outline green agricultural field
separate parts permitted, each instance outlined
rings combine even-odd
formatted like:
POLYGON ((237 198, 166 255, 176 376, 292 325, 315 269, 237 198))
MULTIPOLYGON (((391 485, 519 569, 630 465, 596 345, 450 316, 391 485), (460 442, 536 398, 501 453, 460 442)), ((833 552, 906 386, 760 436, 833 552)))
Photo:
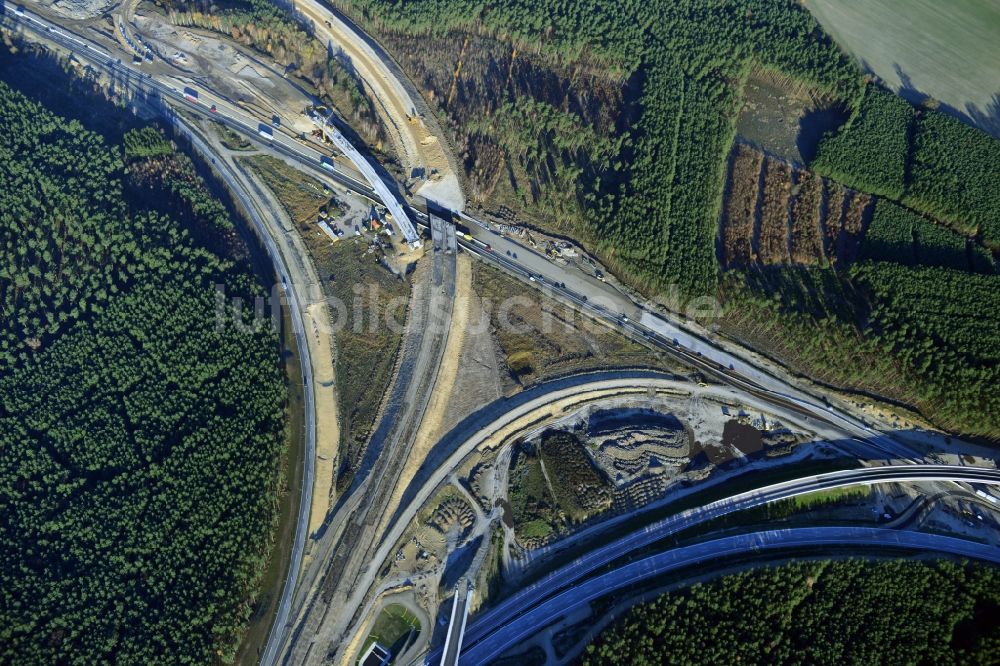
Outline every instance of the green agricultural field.
POLYGON ((909 89, 916 94, 906 96, 915 99, 918 93, 932 97, 970 116, 980 127, 1000 137, 1000 51, 997 47, 997 36, 1000 32, 1000 4, 989 0, 868 0, 807 0, 806 5, 835 40, 894 90, 909 89))
POLYGON ((394 654, 398 654, 411 639, 411 632, 420 633, 420 621, 406 608, 399 604, 389 604, 380 613, 373 626, 365 645, 365 649, 373 642, 377 642, 390 650, 394 654))

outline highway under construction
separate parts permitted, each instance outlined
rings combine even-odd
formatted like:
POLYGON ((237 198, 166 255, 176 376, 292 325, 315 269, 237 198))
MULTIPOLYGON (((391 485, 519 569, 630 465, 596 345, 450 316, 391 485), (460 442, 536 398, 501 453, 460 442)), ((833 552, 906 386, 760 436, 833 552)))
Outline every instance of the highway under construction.
MULTIPOLYGON (((896 432, 842 396, 823 389, 677 315, 632 296, 602 280, 548 259, 489 221, 462 209, 454 197, 411 196, 364 148, 353 144, 328 115, 298 119, 318 127, 329 145, 203 84, 196 86, 148 47, 127 9, 117 24, 124 43, 78 23, 66 25, 48 11, 5 3, 3 30, 64 52, 129 92, 134 103, 158 110, 225 183, 266 248, 289 300, 305 391, 306 454, 292 562, 278 590, 281 600, 260 658, 260 664, 355 664, 381 608, 396 594, 412 605, 416 589, 428 588, 435 603, 424 609, 427 632, 405 652, 417 663, 481 664, 501 656, 542 629, 542 620, 581 609, 606 591, 748 550, 781 556, 782 550, 846 545, 863 554, 869 547, 938 552, 997 561, 994 549, 964 538, 873 527, 803 528, 732 535, 672 548, 666 537, 730 514, 816 492, 852 486, 902 484, 911 492, 982 494, 981 510, 989 512, 1000 474, 977 446, 923 432, 896 432), (316 287, 322 281, 302 240, 272 197, 205 133, 212 125, 222 126, 310 178, 384 208, 418 264, 394 370, 353 480, 338 493, 330 493, 330 508, 311 520, 318 440, 339 439, 339 430, 322 425, 316 409, 336 413, 330 339, 311 334, 325 315, 316 287), (693 431, 701 414, 713 411, 721 429, 723 421, 780 423, 787 458, 754 457, 749 469, 761 478, 737 493, 718 490, 738 475, 721 463, 704 474, 679 474, 667 497, 585 522, 560 539, 530 548, 518 543, 506 510, 511 464, 521 444, 576 417, 583 424, 599 409, 648 415, 656 404, 664 413, 679 414, 678 402, 693 404, 684 426, 693 431), (458 301, 463 254, 501 273, 546 303, 556 303, 649 353, 688 369, 688 376, 652 369, 623 369, 566 375, 503 395, 434 432, 436 443, 418 458, 414 452, 435 391, 458 390, 443 378, 445 352, 468 303, 458 301), (490 553, 526 583, 500 600, 485 600, 475 581, 490 553), (431 559, 421 531, 439 512, 442 517, 440 566, 412 571, 400 565, 409 547, 420 562, 431 559), (812 464, 851 461, 856 468, 765 481, 812 464), (443 586, 445 569, 466 552, 466 574, 443 586), (494 534, 502 535, 503 553, 491 551, 494 534)), ((358 72, 370 90, 385 97, 380 113, 392 116, 400 148, 410 162, 450 162, 420 146, 437 125, 417 123, 411 84, 343 17, 320 3, 309 2, 306 13, 326 40, 345 39, 345 51, 365 60, 358 72)))

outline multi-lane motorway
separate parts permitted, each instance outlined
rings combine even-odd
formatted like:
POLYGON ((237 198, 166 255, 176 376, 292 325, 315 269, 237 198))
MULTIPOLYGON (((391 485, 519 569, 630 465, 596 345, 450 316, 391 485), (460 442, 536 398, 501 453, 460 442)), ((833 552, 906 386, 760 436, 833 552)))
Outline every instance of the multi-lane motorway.
POLYGON ((197 99, 185 95, 185 87, 178 78, 162 73, 168 69, 146 64, 132 64, 122 60, 123 53, 112 52, 103 45, 69 30, 32 12, 17 9, 17 5, 8 2, 3 4, 5 17, 42 39, 58 44, 98 70, 104 70, 108 75, 141 95, 156 97, 218 122, 232 130, 306 166, 312 171, 326 175, 346 188, 375 200, 377 194, 358 174, 341 168, 329 159, 330 155, 282 128, 272 128, 270 119, 256 116, 226 99, 201 88, 197 89, 197 99))
MULTIPOLYGON (((290 562, 276 616, 275 626, 284 628, 291 613, 292 597, 301 568, 308 528, 314 479, 316 442, 315 396, 313 390, 313 375, 308 340, 305 334, 303 306, 306 302, 301 291, 309 286, 293 279, 289 264, 303 258, 292 256, 290 249, 280 250, 274 238, 285 240, 269 229, 258 207, 259 203, 225 161, 212 158, 213 150, 176 115, 164 101, 169 99, 190 109, 191 104, 176 88, 159 83, 151 77, 123 65, 101 46, 82 39, 41 18, 8 4, 4 8, 25 27, 47 40, 56 42, 97 67, 106 66, 111 73, 127 73, 130 78, 126 81, 136 89, 152 94, 150 102, 159 106, 181 134, 187 136, 195 150, 214 162, 219 173, 236 196, 262 242, 274 266, 291 309, 290 318, 298 351, 303 382, 305 445, 302 489, 290 562)), ((248 133, 254 121, 240 118, 240 114, 218 99, 215 103, 216 112, 208 111, 237 132, 248 133), (221 113, 231 113, 231 117, 217 116, 221 113)), ((305 156, 309 153, 295 151, 280 137, 271 145, 283 148, 286 153, 305 156)), ((345 176, 345 184, 364 189, 362 185, 345 176)), ((314 163, 319 164, 318 152, 314 163)))
MULTIPOLYGON (((587 315, 605 321, 630 336, 645 341, 718 380, 757 395, 765 396, 772 402, 812 416, 864 439, 878 434, 865 420, 844 412, 735 354, 674 322, 647 310, 615 287, 592 276, 555 263, 508 237, 494 231, 492 226, 460 213, 461 220, 468 222, 471 234, 479 243, 462 243, 467 249, 504 270, 527 279, 548 294, 568 302, 587 315)), ((876 448, 888 457, 911 459, 916 455, 904 444, 883 436, 876 448)))
MULTIPOLYGON (((937 534, 862 527, 810 527, 767 531, 724 537, 668 550, 639 559, 560 591, 539 604, 526 608, 501 625, 494 625, 492 632, 474 634, 479 624, 479 619, 470 627, 459 661, 462 666, 476 666, 491 662, 508 650, 536 633, 557 618, 615 591, 634 586, 681 569, 727 558, 764 553, 775 550, 814 549, 825 552, 838 548, 889 549, 895 551, 920 551, 944 553, 1000 564, 1000 550, 994 546, 937 534)), ((433 654, 427 663, 437 663, 433 654)))
MULTIPOLYGON (((584 312, 677 357, 717 379, 756 396, 842 430, 887 458, 912 460, 918 457, 907 446, 875 431, 866 421, 838 408, 753 363, 746 357, 710 340, 676 320, 671 320, 642 308, 632 298, 595 277, 552 262, 514 240, 496 233, 490 225, 461 212, 443 212, 468 224, 473 238, 459 240, 464 249, 531 283, 584 312)), ((169 103, 213 119, 315 173, 320 173, 373 200, 392 196, 390 189, 372 188, 355 173, 341 169, 311 143, 269 126, 269 118, 261 118, 206 89, 194 98, 185 94, 180 80, 160 69, 121 62, 118 53, 93 40, 87 39, 41 17, 5 3, 5 24, 17 23, 37 37, 57 44, 156 104, 169 103)), ((574 580, 645 544, 674 532, 687 522, 704 520, 734 510, 785 497, 782 493, 811 492, 835 481, 814 478, 794 487, 771 487, 700 508, 698 512, 671 519, 656 527, 592 552, 570 572, 561 570, 562 580, 574 580)), ((491 628, 507 625, 527 608, 537 609, 554 591, 551 585, 543 594, 538 586, 527 588, 497 608, 477 618, 470 630, 469 649, 484 650, 486 636, 496 635, 491 628)), ((277 658, 281 646, 287 645, 291 600, 307 530, 300 514, 293 561, 265 661, 277 658)), ((302 337, 301 307, 295 284, 272 241, 268 246, 291 299, 296 338, 302 337)), ((908 465, 907 474, 927 473, 923 478, 966 480, 967 468, 930 471, 908 465)), ((303 356, 303 371, 307 400, 307 426, 314 429, 315 421, 310 415, 312 392, 311 369, 303 356)), ((417 221, 428 224, 418 202, 391 201, 393 207, 404 206, 417 221)), ((252 220, 256 219, 253 198, 244 188, 233 187, 252 220)), ((876 477, 894 466, 854 471, 868 475, 861 482, 880 482, 876 477)), ((310 497, 311 481, 303 486, 303 499, 310 497)), ((307 345, 300 340, 300 350, 307 355, 307 345)), ((268 241, 266 230, 261 237, 268 241)))
MULTIPOLYGON (((558 592, 581 585, 594 572, 692 526, 739 511, 810 493, 853 485, 913 482, 928 483, 938 481, 988 484, 1000 486, 1000 470, 982 468, 924 464, 899 464, 840 471, 798 478, 742 493, 679 512, 614 541, 604 544, 599 533, 592 535, 591 542, 603 544, 570 563, 549 573, 492 608, 476 616, 466 633, 465 646, 471 647, 497 631, 506 631, 511 622, 545 602, 551 611, 551 605, 547 600, 558 592)), ((600 532, 614 527, 612 523, 595 525, 594 532, 600 532)))
MULTIPOLYGON (((466 249, 506 271, 532 281, 537 286, 570 303, 588 315, 602 320, 631 336, 645 340, 721 381, 758 394, 842 428, 863 439, 876 433, 865 421, 826 403, 803 390, 672 321, 645 309, 628 296, 610 285, 577 270, 556 264, 512 239, 493 232, 492 226, 462 212, 441 211, 467 223, 475 240, 460 239, 460 244, 466 249)), ((267 137, 261 137, 260 124, 270 122, 205 91, 200 91, 199 101, 191 101, 172 78, 162 83, 154 75, 122 62, 103 47, 66 31, 39 17, 24 12, 16 14, 28 28, 74 52, 83 59, 122 77, 134 87, 216 120, 233 130, 290 158, 313 172, 323 173, 349 189, 376 200, 379 195, 356 175, 332 166, 321 158, 328 156, 307 143, 277 130, 267 137)), ((880 447, 887 457, 913 458, 914 454, 904 444, 884 439, 880 447)), ((426 225, 428 216, 419 210, 420 202, 414 201, 417 208, 406 206, 416 220, 426 225)))
MULTIPOLYGON (((678 390, 687 384, 670 375, 648 371, 627 370, 579 375, 549 382, 487 405, 469 417, 453 430, 429 453, 422 470, 403 494, 399 510, 382 536, 379 548, 373 559, 381 563, 389 557, 392 549, 425 503, 433 496, 440 484, 499 432, 508 432, 512 425, 521 422, 536 422, 535 415, 548 413, 554 405, 569 398, 600 393, 613 394, 632 389, 659 390, 678 390)), ((580 534, 591 543, 600 541, 599 531, 604 527, 613 528, 625 515, 596 524, 580 534)), ((690 386, 691 395, 701 396, 721 396, 732 389, 690 386)), ((730 395, 752 409, 763 408, 765 403, 743 395, 730 395)), ((798 427, 806 431, 814 430, 808 419, 803 418, 798 427)), ((847 442, 853 450, 853 442, 847 442)))

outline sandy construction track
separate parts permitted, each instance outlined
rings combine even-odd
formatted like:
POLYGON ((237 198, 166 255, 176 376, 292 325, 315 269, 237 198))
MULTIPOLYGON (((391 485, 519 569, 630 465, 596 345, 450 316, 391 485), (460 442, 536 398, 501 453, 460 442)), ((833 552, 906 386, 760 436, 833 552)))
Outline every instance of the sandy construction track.
POLYGON ((182 80, 184 85, 204 86, 234 103, 245 105, 263 115, 279 115, 286 125, 300 131, 310 131, 314 125, 299 112, 313 102, 306 93, 281 75, 280 69, 272 62, 221 34, 200 28, 174 25, 157 11, 146 11, 133 17, 130 27, 135 30, 165 58, 165 62, 179 73, 183 72, 191 80, 182 80))
POLYGON ((449 403, 458 377, 461 352, 469 322, 469 301, 471 289, 471 259, 466 253, 457 257, 456 302, 453 312, 447 341, 441 364, 438 369, 431 397, 413 443, 408 452, 407 462, 401 473, 379 527, 381 531, 385 530, 406 489, 433 446, 443 433, 449 403))
POLYGON ((316 453, 314 482, 308 531, 307 536, 312 535, 324 521, 333 499, 334 478, 337 464, 340 429, 336 391, 334 344, 331 333, 328 306, 323 298, 315 268, 299 235, 294 232, 286 233, 295 227, 270 189, 249 169, 244 170, 220 144, 217 138, 212 137, 218 151, 226 153, 246 179, 254 184, 271 214, 270 223, 275 225, 274 236, 281 239, 288 255, 295 258, 287 263, 293 279, 306 293, 306 301, 303 305, 304 326, 313 372, 313 385, 316 425, 316 453))
POLYGON ((452 168, 440 139, 430 131, 418 114, 415 101, 371 45, 359 34, 316 0, 304 0, 295 5, 296 11, 313 23, 314 35, 327 45, 330 50, 348 61, 374 101, 376 109, 385 124, 398 155, 406 170, 408 177, 425 174, 428 179, 417 191, 421 194, 453 209, 461 210, 464 206, 464 200, 457 176, 452 168))

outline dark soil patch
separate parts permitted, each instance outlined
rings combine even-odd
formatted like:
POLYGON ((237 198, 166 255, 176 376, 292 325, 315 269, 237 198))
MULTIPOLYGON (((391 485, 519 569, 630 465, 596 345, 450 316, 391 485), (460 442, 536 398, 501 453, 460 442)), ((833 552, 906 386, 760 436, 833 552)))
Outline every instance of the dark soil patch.
POLYGON ((514 528, 514 520, 511 506, 506 499, 498 499, 496 502, 496 506, 503 508, 502 519, 505 526, 509 528, 514 528))
POLYGON ((760 431, 748 425, 746 425, 734 420, 730 420, 724 425, 723 438, 723 444, 726 448, 733 446, 746 455, 752 454, 763 450, 763 439, 760 431))
POLYGON ((588 425, 588 431, 593 435, 616 430, 626 427, 644 427, 668 430, 683 430, 683 424, 673 415, 660 412, 650 409, 626 409, 624 410, 602 410, 594 412, 589 418, 588 425))
POLYGON ((806 91, 788 82, 767 80, 751 77, 744 89, 744 105, 737 121, 737 133, 746 142, 768 153, 798 164, 808 164, 815 155, 818 143, 826 132, 834 130, 847 120, 848 112, 842 105, 816 99, 806 91))

